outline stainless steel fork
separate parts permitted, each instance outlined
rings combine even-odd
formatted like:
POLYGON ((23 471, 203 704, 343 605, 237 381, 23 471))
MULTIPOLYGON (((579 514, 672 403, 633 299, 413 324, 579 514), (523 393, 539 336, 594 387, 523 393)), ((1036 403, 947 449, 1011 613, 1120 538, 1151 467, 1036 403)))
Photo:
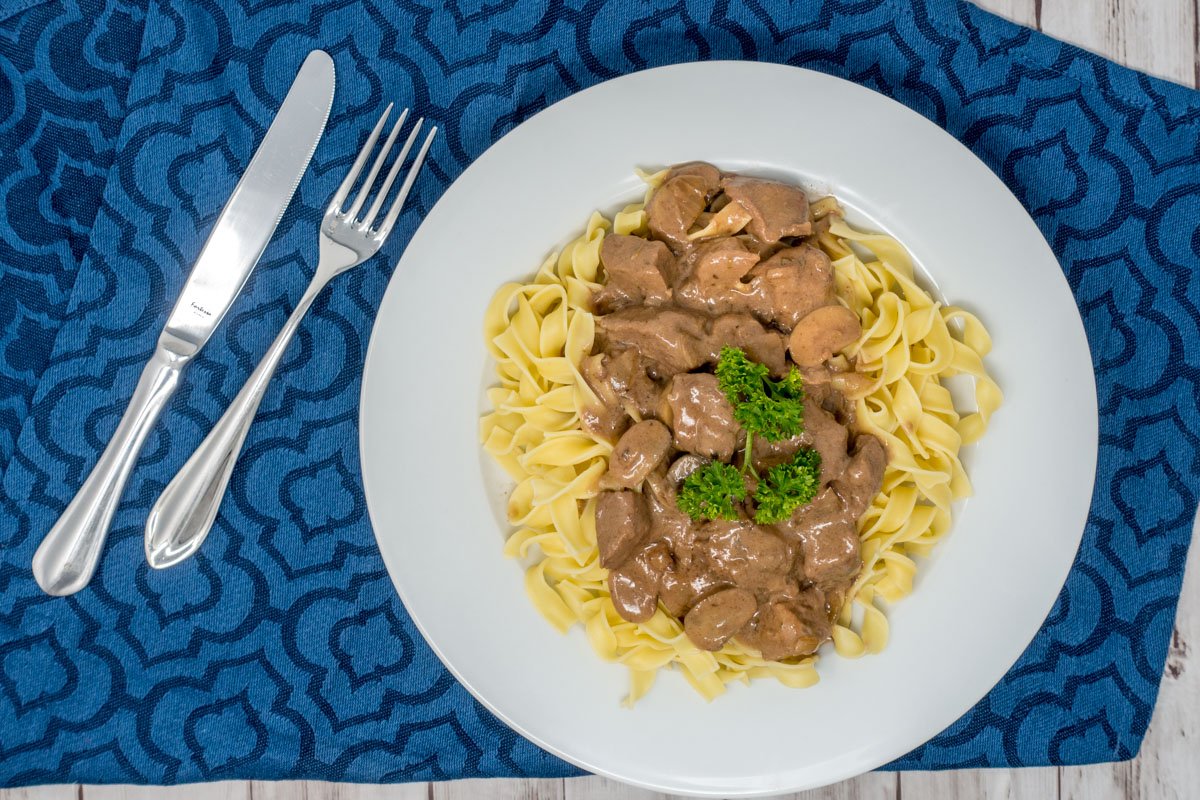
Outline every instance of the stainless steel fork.
POLYGON ((348 210, 342 210, 384 127, 391 110, 390 104, 378 121, 326 211, 320 228, 319 259, 316 273, 287 322, 224 415, 155 502, 146 524, 145 551, 151 567, 164 568, 178 563, 196 551, 211 529, 245 438, 271 378, 301 320, 317 296, 334 277, 364 262, 377 252, 393 228, 438 128, 432 127, 415 156, 398 193, 381 222, 372 228, 419 132, 424 119, 417 120, 365 214, 359 215, 409 113, 407 108, 400 114, 369 170, 348 210))

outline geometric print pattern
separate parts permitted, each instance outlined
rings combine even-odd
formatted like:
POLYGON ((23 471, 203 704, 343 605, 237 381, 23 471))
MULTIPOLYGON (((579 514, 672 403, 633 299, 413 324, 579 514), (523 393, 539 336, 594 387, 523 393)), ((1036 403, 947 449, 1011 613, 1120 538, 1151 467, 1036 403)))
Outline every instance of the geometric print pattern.
POLYGON ((850 79, 904 103, 963 141, 1012 189, 1060 259, 1086 328, 1100 396, 1100 449, 1095 494, 1080 554, 1050 616, 1019 662, 979 704, 944 732, 890 766, 904 769, 1087 763, 1132 757, 1148 725, 1172 627, 1200 478, 1200 94, 1123 68, 953 0, 788 2, 707 0, 633 4, 616 0, 529 2, 182 0, 0 0, 0 785, 70 782, 170 783, 227 778, 313 778, 366 782, 489 776, 561 776, 577 772, 499 724, 448 675, 417 633, 394 592, 373 539, 361 489, 357 441, 358 400, 365 347, 390 271, 417 223, 453 179, 497 138, 551 103, 605 79, 661 64, 708 59, 750 59, 797 65, 850 79), (32 554, 108 440, 202 242, 308 51, 319 46, 335 58, 339 80, 333 111, 312 165, 251 279, 156 426, 131 477, 94 581, 69 599, 44 596, 29 573, 32 554), (314 267, 314 236, 322 210, 358 148, 363 122, 394 97, 443 127, 396 232, 369 264, 342 277, 316 301, 268 389, 212 534, 197 556, 164 574, 148 568, 142 554, 142 528, 151 503, 231 400, 298 299, 314 267))

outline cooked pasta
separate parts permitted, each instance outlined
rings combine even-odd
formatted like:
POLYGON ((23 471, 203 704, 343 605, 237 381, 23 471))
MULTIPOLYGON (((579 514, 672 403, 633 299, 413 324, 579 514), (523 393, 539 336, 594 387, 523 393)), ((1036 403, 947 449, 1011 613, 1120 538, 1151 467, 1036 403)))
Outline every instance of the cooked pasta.
MULTIPOLYGON (((505 555, 529 562, 525 577, 526 591, 541 614, 562 632, 579 623, 598 656, 627 666, 631 680, 627 703, 632 704, 650 689, 660 668, 674 667, 708 700, 720 695, 730 682, 770 676, 794 688, 817 682, 816 657, 770 662, 734 639, 717 651, 700 650, 685 634, 681 622, 660 608, 646 623, 627 622, 615 611, 599 560, 595 520, 597 481, 606 472, 613 445, 585 430, 580 413, 598 400, 579 370, 596 337, 591 301, 599 285, 600 245, 606 233, 643 234, 646 228, 645 202, 626 206, 610 220, 594 212, 581 236, 544 262, 530 283, 507 283, 497 291, 485 315, 485 336, 499 383, 487 391, 492 410, 480 422, 482 446, 514 481, 506 515, 514 528, 504 548, 505 555)), ((979 439, 1003 396, 982 365, 991 341, 979 319, 959 308, 942 305, 917 284, 910 255, 891 237, 857 231, 842 221, 835 200, 828 198, 813 204, 813 215, 838 214, 817 241, 834 263, 838 298, 860 317, 863 335, 841 355, 869 380, 869 389, 856 400, 858 429, 878 436, 889 454, 881 491, 859 522, 863 567, 832 629, 835 651, 848 658, 881 651, 888 641, 888 625, 884 607, 911 592, 917 556, 925 555, 950 528, 953 502, 971 494, 971 485, 959 458, 960 447, 979 439), (976 410, 959 412, 941 379, 958 374, 974 378, 976 410)), ((647 200, 667 172, 642 176, 648 184, 647 200)))

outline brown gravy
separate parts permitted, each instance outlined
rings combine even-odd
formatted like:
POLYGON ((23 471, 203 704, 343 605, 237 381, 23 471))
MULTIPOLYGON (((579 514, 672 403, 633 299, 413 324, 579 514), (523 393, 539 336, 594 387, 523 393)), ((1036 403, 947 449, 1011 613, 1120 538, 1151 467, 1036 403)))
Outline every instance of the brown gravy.
POLYGON ((601 402, 583 415, 591 432, 616 442, 597 502, 596 525, 601 565, 610 570, 608 580, 613 603, 624 620, 647 621, 659 607, 681 619, 687 636, 699 647, 714 651, 735 638, 772 661, 809 655, 830 638, 832 622, 861 568, 857 522, 880 488, 887 455, 876 437, 854 431, 853 406, 835 387, 836 352, 859 337, 858 318, 836 302, 832 264, 812 240, 814 225, 805 193, 795 186, 725 173, 708 164, 696 162, 675 166, 647 205, 649 237, 606 235, 600 253, 606 282, 594 297, 598 341, 582 372, 601 402), (737 346, 780 378, 796 363, 805 378, 804 430, 798 437, 778 442, 754 439, 751 457, 757 472, 789 460, 804 446, 821 455, 820 485, 816 497, 780 523, 755 524, 752 499, 739 503, 737 520, 694 520, 677 508, 676 497, 686 476, 715 459, 740 464, 747 439, 712 371, 722 346, 737 346))

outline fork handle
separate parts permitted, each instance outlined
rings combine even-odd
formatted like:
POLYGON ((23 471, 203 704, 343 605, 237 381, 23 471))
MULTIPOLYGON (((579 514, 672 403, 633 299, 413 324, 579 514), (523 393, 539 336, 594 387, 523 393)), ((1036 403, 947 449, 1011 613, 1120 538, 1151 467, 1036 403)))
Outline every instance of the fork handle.
POLYGON ((198 549, 211 530, 243 444, 266 389, 296 330, 323 285, 315 280, 309 287, 264 356, 223 415, 155 502, 147 521, 145 532, 145 551, 148 562, 154 568, 166 568, 186 559, 198 549))
POLYGON ((109 442, 92 470, 36 551, 32 563, 32 571, 39 586, 48 594, 62 596, 73 594, 83 588, 92 577, 126 483, 149 432, 178 385, 183 368, 190 359, 195 349, 165 332, 160 338, 154 354, 143 370, 129 404, 109 442))

